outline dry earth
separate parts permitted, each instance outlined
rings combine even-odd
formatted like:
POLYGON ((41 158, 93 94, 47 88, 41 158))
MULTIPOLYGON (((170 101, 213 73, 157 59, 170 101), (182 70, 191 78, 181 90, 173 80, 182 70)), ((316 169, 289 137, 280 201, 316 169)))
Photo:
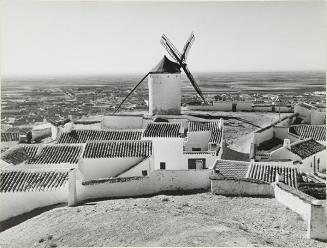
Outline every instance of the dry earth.
POLYGON ((326 247, 325 243, 307 239, 304 237, 306 233, 306 223, 300 216, 279 203, 275 199, 261 198, 236 198, 212 195, 211 193, 203 193, 188 195, 162 195, 146 198, 133 198, 99 201, 84 204, 73 208, 65 207, 57 208, 39 215, 5 231, 0 234, 0 247, 35 247, 84 246, 278 246, 301 247, 326 247))

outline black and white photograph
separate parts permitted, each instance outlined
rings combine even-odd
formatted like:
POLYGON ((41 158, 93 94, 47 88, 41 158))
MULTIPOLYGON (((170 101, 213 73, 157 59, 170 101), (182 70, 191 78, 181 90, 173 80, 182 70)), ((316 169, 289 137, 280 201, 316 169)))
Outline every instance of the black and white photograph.
POLYGON ((326 180, 326 102, 327 9, 326 1, 81 1, 1 0, 0 6, 1 145, 0 166, 0 248, 23 247, 267 247, 327 247, 326 180))

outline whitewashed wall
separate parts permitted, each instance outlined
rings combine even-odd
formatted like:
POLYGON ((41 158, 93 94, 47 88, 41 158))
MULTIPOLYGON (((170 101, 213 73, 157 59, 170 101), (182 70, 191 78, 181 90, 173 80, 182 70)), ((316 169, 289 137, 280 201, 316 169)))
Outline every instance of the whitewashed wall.
POLYGON ((123 173, 118 177, 127 177, 142 176, 142 171, 145 170, 146 170, 148 175, 151 173, 152 169, 152 157, 148 157, 150 158, 147 158, 141 162, 136 166, 132 168, 124 173, 123 173))
POLYGON ((252 111, 253 109, 253 103, 250 101, 238 101, 237 103, 236 110, 239 111, 252 111))
POLYGON ((213 107, 215 110, 224 111, 232 111, 232 108, 233 102, 229 101, 216 101, 218 102, 213 102, 213 107))
POLYGON ((148 78, 149 98, 149 115, 162 114, 180 114, 181 106, 181 73, 159 73, 157 74, 150 74, 148 78))
POLYGON ((118 173, 122 172, 128 168, 142 161, 143 158, 139 157, 127 157, 123 158, 107 158, 87 159, 85 158, 80 160, 78 166, 85 180, 89 180, 110 177, 115 177, 118 173))
POLYGON ((82 185, 80 181, 76 181, 76 189, 78 202, 89 199, 131 196, 140 196, 158 193, 164 191, 187 190, 205 190, 209 189, 210 185, 209 177, 211 173, 211 170, 158 170, 152 172, 149 177, 144 177, 136 178, 132 180, 123 182, 107 182, 90 185, 82 185))
POLYGON ((215 162, 218 158, 218 156, 214 156, 211 154, 202 153, 198 153, 194 152, 195 153, 184 153, 183 155, 185 166, 187 169, 188 167, 188 160, 191 159, 206 159, 206 168, 211 169, 212 169, 215 163, 215 162))
POLYGON ((306 194, 302 193, 301 196, 298 195, 282 188, 277 185, 275 185, 274 191, 276 200, 280 202, 292 210, 296 212, 302 216, 307 222, 307 237, 316 239, 327 240, 327 231, 326 226, 327 222, 326 213, 326 201, 322 201, 314 200, 314 198, 309 196, 306 197, 306 194))
POLYGON ((284 190, 278 186, 276 185, 274 189, 275 195, 276 200, 277 200, 288 207, 292 210, 300 214, 305 220, 309 220, 310 218, 311 207, 311 203, 300 198, 296 195, 284 190))
POLYGON ((311 120, 310 120, 312 125, 320 125, 325 123, 326 118, 326 114, 325 112, 321 112, 316 110, 311 110, 311 120))
POLYGON ((290 139, 291 143, 295 142, 300 140, 300 139, 293 135, 288 132, 289 127, 274 127, 274 129, 275 137, 276 137, 282 140, 286 139, 290 139))
POLYGON ((185 142, 185 150, 188 151, 192 151, 192 148, 201 148, 201 151, 207 151, 208 149, 208 144, 211 132, 209 131, 201 131, 197 132, 188 132, 187 137, 187 142, 185 142))
POLYGON ((253 135, 253 143, 257 145, 258 145, 263 142, 267 140, 269 140, 273 138, 274 132, 274 128, 272 127, 269 128, 260 132, 254 132, 253 135))
POLYGON ((299 115, 299 117, 303 119, 304 121, 304 123, 310 124, 311 120, 311 111, 306 108, 303 107, 297 104, 297 105, 294 106, 294 113, 300 114, 299 115))
POLYGON ((285 147, 281 147, 275 150, 270 153, 270 158, 273 160, 292 159, 290 160, 294 161, 299 161, 302 159, 299 156, 293 153, 285 147))
POLYGON ((259 112, 272 112, 272 106, 258 106, 254 105, 254 108, 253 106, 254 111, 259 112))
POLYGON ((183 157, 183 145, 184 139, 182 138, 151 138, 153 147, 153 161, 154 167, 153 165, 154 170, 159 170, 160 168, 160 162, 165 162, 166 164, 166 170, 176 170, 187 169, 184 162, 183 157))
POLYGON ((104 129, 140 129, 142 128, 143 116, 139 115, 132 116, 130 115, 111 115, 109 116, 104 116, 101 125, 103 130, 104 129))
POLYGON ((100 126, 102 126, 100 122, 99 123, 85 124, 75 124, 74 122, 74 129, 77 130, 99 130, 103 127, 100 126))
POLYGON ((272 185, 264 183, 262 183, 251 181, 244 179, 245 180, 239 179, 214 179, 212 176, 211 183, 211 192, 215 194, 221 195, 236 196, 257 196, 270 197, 274 197, 274 189, 272 185))
POLYGON ((64 203, 67 202, 67 198, 68 192, 67 186, 58 190, 52 191, 42 191, 20 192, 16 192, 0 193, 0 221, 3 221, 9 218, 25 213, 27 213, 37 208, 48 206, 60 203, 64 203))
POLYGON ((304 164, 300 164, 299 167, 300 171, 306 172, 309 173, 313 173, 314 171, 314 162, 315 160, 316 170, 318 170, 318 159, 320 160, 319 167, 319 172, 320 172, 324 169, 326 169, 326 150, 322 150, 324 151, 319 152, 316 154, 307 158, 303 159, 302 162, 304 164))

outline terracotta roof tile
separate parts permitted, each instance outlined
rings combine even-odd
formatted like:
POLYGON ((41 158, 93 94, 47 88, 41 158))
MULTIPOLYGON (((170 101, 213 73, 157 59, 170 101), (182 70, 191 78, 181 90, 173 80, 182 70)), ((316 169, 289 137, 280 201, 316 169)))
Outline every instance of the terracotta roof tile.
POLYGON ((79 145, 48 145, 44 147, 43 147, 41 151, 38 156, 32 158, 27 161, 28 164, 55 164, 66 163, 77 164, 78 160, 81 155, 83 146, 79 145))
POLYGON ((150 141, 104 141, 102 142, 91 142, 87 143, 83 154, 83 158, 112 158, 133 157, 147 157, 152 155, 152 142, 150 141))
POLYGON ((297 126, 292 126, 289 128, 289 132, 297 135, 301 137, 300 138, 304 139, 308 138, 312 138, 318 141, 326 141, 326 126, 324 125, 295 125, 297 126))
POLYGON ((250 166, 248 177, 254 179, 260 180, 271 183, 271 182, 275 182, 276 178, 277 172, 282 175, 283 180, 284 178, 284 183, 292 187, 297 187, 297 177, 299 173, 297 169, 297 168, 292 167, 288 166, 275 165, 266 163, 251 163, 251 168, 250 166))
POLYGON ((15 165, 19 164, 30 159, 34 158, 36 155, 37 151, 39 147, 38 145, 25 145, 23 146, 18 146, 8 150, 9 151, 4 152, 4 153, 1 157, 1 159, 8 163, 15 165))
POLYGON ((246 162, 237 161, 227 160, 217 160, 215 164, 215 169, 218 169, 222 175, 226 176, 227 177, 241 178, 245 178, 250 165, 250 163, 246 162))
POLYGON ((61 133, 59 139, 58 138, 58 143, 86 143, 87 141, 106 140, 140 140, 142 135, 142 131, 136 130, 74 130, 70 133, 61 133))
POLYGON ((16 132, 2 132, 1 135, 1 142, 19 141, 19 133, 18 131, 16 132))
POLYGON ((206 122, 190 121, 188 124, 188 132, 208 131, 212 131, 211 132, 209 140, 209 143, 214 143, 218 144, 221 142, 222 134, 222 130, 219 129, 219 122, 213 121, 215 122, 206 122))
POLYGON ((296 142, 291 144, 291 148, 290 151, 304 159, 313 155, 317 153, 326 149, 326 147, 313 139, 307 139, 302 141, 296 142))
POLYGON ((180 137, 180 132, 181 124, 179 123, 169 123, 158 122, 154 123, 149 123, 146 128, 143 134, 143 137, 180 137))
POLYGON ((0 172, 0 192, 4 193, 7 192, 19 192, 36 191, 55 190, 65 185, 68 179, 68 171, 46 171, 24 170, 5 170, 0 172))

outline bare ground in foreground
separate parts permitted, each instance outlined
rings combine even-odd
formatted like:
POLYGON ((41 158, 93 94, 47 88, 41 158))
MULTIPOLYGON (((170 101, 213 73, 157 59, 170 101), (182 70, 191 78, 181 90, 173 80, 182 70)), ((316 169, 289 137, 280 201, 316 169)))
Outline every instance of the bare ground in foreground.
POLYGON ((280 246, 303 247, 325 247, 326 243, 305 239, 306 229, 306 222, 298 215, 273 199, 263 198, 228 197, 213 195, 209 193, 187 195, 162 195, 146 198, 131 198, 91 202, 75 207, 60 207, 41 214, 5 231, 0 234, 0 247, 39 247, 74 246, 280 246))

